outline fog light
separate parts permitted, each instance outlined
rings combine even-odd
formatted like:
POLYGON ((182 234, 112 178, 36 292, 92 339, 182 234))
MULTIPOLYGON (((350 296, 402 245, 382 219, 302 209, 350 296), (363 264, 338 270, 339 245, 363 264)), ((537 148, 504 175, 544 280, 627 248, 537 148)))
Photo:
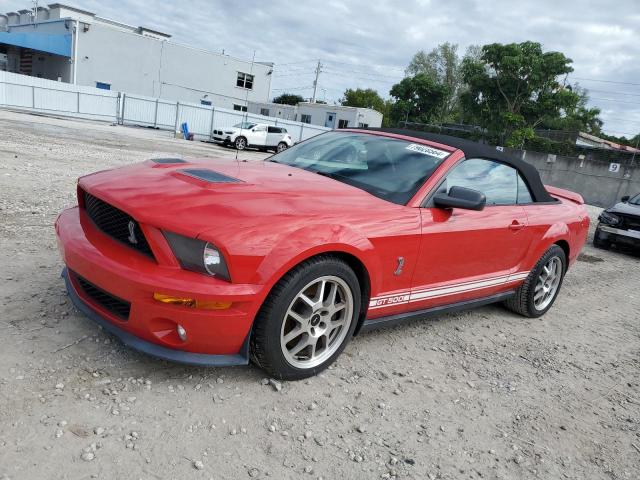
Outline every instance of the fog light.
POLYGON ((185 329, 181 325, 177 325, 176 330, 178 335, 180 339, 184 342, 187 340, 187 334, 185 329))

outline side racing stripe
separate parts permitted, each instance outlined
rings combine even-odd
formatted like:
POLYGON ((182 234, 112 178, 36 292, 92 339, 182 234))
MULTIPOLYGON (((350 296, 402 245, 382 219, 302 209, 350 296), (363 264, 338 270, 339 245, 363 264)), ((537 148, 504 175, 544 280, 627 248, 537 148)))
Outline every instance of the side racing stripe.
POLYGON ((504 275, 482 280, 463 282, 444 286, 427 288, 421 287, 415 289, 402 291, 390 294, 385 294, 370 298, 369 310, 382 308, 394 305, 404 304, 421 301, 432 298, 437 298, 479 290, 500 285, 504 285, 518 281, 522 281, 529 275, 530 271, 522 271, 514 274, 504 275))

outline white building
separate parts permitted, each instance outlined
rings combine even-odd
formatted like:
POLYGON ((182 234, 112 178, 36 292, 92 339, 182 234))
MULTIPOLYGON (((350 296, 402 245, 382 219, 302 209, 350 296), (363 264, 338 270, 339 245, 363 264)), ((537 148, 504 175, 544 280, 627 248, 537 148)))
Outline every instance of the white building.
POLYGON ((81 85, 120 91, 151 97, 207 104, 230 109, 245 110, 248 101, 269 101, 272 64, 247 61, 189 46, 182 45, 169 41, 171 35, 143 27, 136 27, 100 17, 94 13, 61 4, 50 4, 47 8, 39 7, 36 16, 33 10, 23 10, 0 15, 0 68, 17 73, 81 85))
POLYGON ((365 108, 303 102, 295 106, 264 102, 248 102, 248 112, 295 121, 332 128, 347 128, 370 127, 376 128, 382 125, 383 114, 373 109, 365 108))

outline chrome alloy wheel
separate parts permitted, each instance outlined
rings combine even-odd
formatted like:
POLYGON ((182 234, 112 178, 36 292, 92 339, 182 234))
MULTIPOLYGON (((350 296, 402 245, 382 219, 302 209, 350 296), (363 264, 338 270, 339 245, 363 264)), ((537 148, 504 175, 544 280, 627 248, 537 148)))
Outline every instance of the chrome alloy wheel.
POLYGON ((280 343, 283 355, 289 364, 296 368, 307 369, 315 367, 323 363, 337 351, 348 333, 353 319, 354 304, 353 295, 347 283, 337 276, 322 276, 307 284, 295 297, 289 306, 282 324, 281 330, 280 343))
POLYGON ((537 310, 544 310, 553 300, 558 290, 562 277, 562 273, 563 265, 561 259, 556 256, 552 256, 542 269, 536 283, 534 293, 534 305, 537 310))
POLYGON ((247 143, 244 137, 240 137, 236 139, 235 144, 236 149, 240 150, 244 150, 246 147, 247 143))

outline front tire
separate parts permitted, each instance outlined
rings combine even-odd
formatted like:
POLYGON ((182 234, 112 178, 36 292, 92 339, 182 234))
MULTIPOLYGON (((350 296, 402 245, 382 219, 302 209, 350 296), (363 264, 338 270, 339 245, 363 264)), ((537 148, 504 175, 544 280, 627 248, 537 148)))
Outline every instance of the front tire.
POLYGON ((342 352, 353 335, 360 312, 361 298, 359 282, 353 270, 343 261, 331 256, 320 256, 305 261, 287 274, 275 285, 256 317, 251 338, 251 359, 275 378, 287 380, 297 380, 315 375, 329 366, 342 352))
POLYGON ((517 290, 514 296, 503 302, 507 308, 522 315, 533 318, 540 317, 550 309, 558 295, 566 272, 567 260, 563 249, 557 245, 553 245, 542 256, 523 283, 517 290))
POLYGON ((236 149, 239 150, 244 150, 247 146, 247 140, 243 137, 237 137, 234 143, 236 149))

